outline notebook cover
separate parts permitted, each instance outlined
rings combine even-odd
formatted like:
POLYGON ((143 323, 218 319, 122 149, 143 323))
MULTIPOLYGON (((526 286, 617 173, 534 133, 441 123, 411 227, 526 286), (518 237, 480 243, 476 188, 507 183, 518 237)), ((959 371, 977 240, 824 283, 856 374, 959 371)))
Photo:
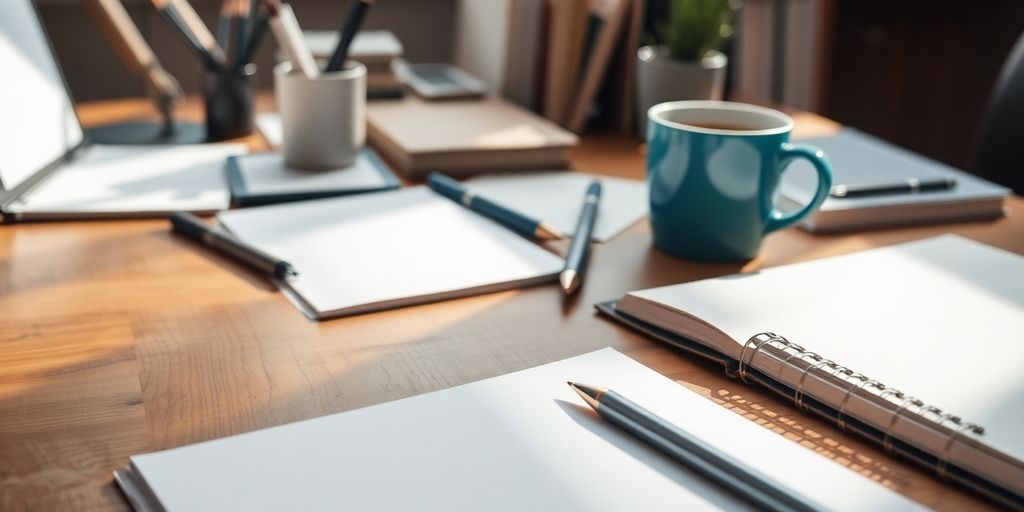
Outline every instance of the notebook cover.
MULTIPOLYGON (((912 194, 889 194, 841 199, 829 196, 818 210, 800 223, 802 228, 815 233, 829 233, 883 227, 994 219, 1004 215, 1003 199, 1013 193, 1006 188, 855 129, 846 127, 836 134, 795 140, 822 149, 831 160, 833 171, 833 184, 878 184, 915 178, 951 178, 957 180, 953 189, 912 194)), ((788 205, 806 204, 816 188, 816 181, 807 162, 795 162, 780 186, 781 200, 788 205)))
MULTIPOLYGON (((732 378, 740 378, 738 361, 694 340, 683 337, 654 325, 635 318, 616 309, 617 300, 594 304, 601 315, 673 348, 714 361, 724 366, 726 375, 732 378)), ((954 481, 999 503, 1017 509, 1024 509, 1024 497, 984 479, 954 464, 946 464, 946 480, 954 481)), ((892 438, 890 442, 892 447, 891 451, 935 473, 940 462, 937 457, 897 438, 892 438)), ((746 368, 748 377, 778 394, 795 402, 797 398, 794 389, 753 368, 746 368)), ((853 432, 879 445, 885 445, 886 437, 884 432, 853 417, 846 417, 844 431, 853 432)), ((804 394, 801 401, 803 410, 809 410, 839 426, 842 419, 839 410, 804 394)))
POLYGON ((367 135, 369 143, 405 172, 425 169, 445 171, 473 169, 476 173, 488 170, 540 167, 567 162, 564 149, 578 144, 578 137, 545 119, 499 98, 443 101, 428 101, 409 95, 403 100, 372 102, 367 109, 367 135))
POLYGON ((284 192, 272 194, 263 194, 253 193, 249 191, 239 165, 237 156, 228 157, 225 169, 232 205, 238 207, 265 205, 306 200, 332 197, 394 189, 400 187, 401 183, 392 171, 385 165, 376 152, 368 148, 364 148, 363 154, 381 175, 385 182, 382 187, 359 188, 343 188, 327 189, 297 192, 284 192))

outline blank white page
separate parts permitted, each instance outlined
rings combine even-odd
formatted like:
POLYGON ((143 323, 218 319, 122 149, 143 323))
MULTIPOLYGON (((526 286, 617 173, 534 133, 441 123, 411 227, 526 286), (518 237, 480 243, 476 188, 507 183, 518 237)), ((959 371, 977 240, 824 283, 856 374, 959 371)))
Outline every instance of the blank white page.
POLYGON ((740 275, 707 280, 631 293, 705 320, 741 343, 755 334, 769 330, 827 358, 986 428, 986 434, 976 439, 1018 460, 1024 460, 1024 371, 1024 257, 953 235, 946 235, 920 241, 740 275))
POLYGON ((310 171, 290 168, 285 165, 284 156, 279 153, 268 152, 248 155, 237 159, 238 168, 249 194, 279 194, 354 189, 366 189, 383 187, 389 184, 381 172, 370 160, 365 152, 361 152, 353 165, 335 169, 310 171))
POLYGON ((570 380, 606 386, 677 425, 825 507, 837 510, 913 510, 921 507, 853 471, 725 409, 609 348, 596 352, 491 379, 394 402, 162 452, 132 457, 133 464, 168 511, 246 510, 479 510, 498 511, 749 510, 742 504, 668 458, 600 418, 565 383, 570 380))
POLYGON ((11 211, 28 214, 66 214, 70 215, 152 213, 178 211, 211 211, 226 209, 229 203, 224 167, 227 156, 245 154, 245 144, 202 144, 196 145, 145 146, 94 145, 89 147, 71 163, 55 171, 43 182, 11 206, 11 211))
POLYGON ((291 263, 300 275, 285 283, 322 317, 357 313, 504 289, 551 280, 563 268, 564 260, 501 226, 421 186, 392 191, 224 212, 218 215, 220 222, 241 239, 291 263))
POLYGON ((466 180, 465 185, 471 191, 518 212, 546 222, 566 236, 571 237, 575 231, 587 187, 595 178, 602 182, 602 193, 597 220, 592 237, 596 242, 607 242, 646 216, 648 210, 647 187, 645 182, 574 172, 542 172, 538 173, 506 174, 490 176, 480 176, 466 180))

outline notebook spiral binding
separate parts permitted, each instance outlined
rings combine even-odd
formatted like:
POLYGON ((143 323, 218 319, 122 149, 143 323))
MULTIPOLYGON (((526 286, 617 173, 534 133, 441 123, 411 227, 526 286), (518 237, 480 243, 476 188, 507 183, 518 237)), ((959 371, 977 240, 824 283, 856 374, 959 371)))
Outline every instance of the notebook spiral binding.
POLYGON ((760 349, 768 344, 788 355, 782 360, 782 367, 789 366, 792 359, 803 360, 810 364, 802 372, 793 396, 794 403, 805 411, 803 387, 807 377, 812 372, 820 369, 850 384, 846 390, 835 420, 840 429, 847 430, 847 407, 851 396, 860 392, 869 393, 896 407, 884 432, 883 446, 888 452, 893 450, 891 434, 902 414, 912 413, 952 430, 945 443, 935 468, 939 476, 946 479, 949 453, 952 447, 965 431, 979 436, 985 433, 984 427, 963 420, 958 416, 944 412, 937 407, 923 403, 923 401, 852 370, 771 332, 762 332, 750 337, 744 345, 739 358, 738 373, 743 382, 753 382, 748 376, 749 366, 760 349))

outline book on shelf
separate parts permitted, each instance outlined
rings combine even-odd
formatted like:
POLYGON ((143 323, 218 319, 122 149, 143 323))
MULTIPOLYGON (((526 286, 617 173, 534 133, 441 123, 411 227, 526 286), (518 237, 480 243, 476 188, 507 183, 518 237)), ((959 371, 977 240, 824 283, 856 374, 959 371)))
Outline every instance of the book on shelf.
POLYGON ((571 130, 578 133, 582 131, 591 115, 600 89, 608 77, 607 72, 611 66, 611 62, 623 40, 624 27, 627 23, 630 12, 631 0, 590 0, 588 7, 588 16, 579 76, 572 90, 572 107, 566 120, 566 126, 571 130))

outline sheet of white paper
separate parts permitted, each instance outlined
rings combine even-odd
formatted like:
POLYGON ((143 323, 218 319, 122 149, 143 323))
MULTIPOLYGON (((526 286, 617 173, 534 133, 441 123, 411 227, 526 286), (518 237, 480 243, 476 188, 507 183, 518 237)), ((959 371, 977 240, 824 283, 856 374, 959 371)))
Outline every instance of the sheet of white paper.
POLYGON ((631 293, 701 318, 741 343, 756 333, 771 331, 867 376, 984 427, 987 431, 978 440, 1019 460, 1024 460, 1024 371, 1024 257, 950 234, 916 242, 755 272, 631 293))
POLYGON ((12 211, 30 213, 113 213, 139 213, 185 211, 213 211, 228 208, 229 201, 224 169, 227 156, 245 154, 245 144, 203 144, 202 145, 134 146, 93 145, 88 148, 70 164, 56 171, 36 188, 10 207, 12 211))
POLYGON ((507 229, 421 186, 378 193, 223 212, 217 216, 221 223, 243 240, 290 262, 301 275, 288 281, 289 285, 320 313, 340 312, 353 313, 449 298, 547 280, 562 270, 565 261, 507 229))
POLYGON ((645 182, 573 172, 534 172, 530 173, 478 176, 465 181, 465 186, 471 191, 509 208, 534 218, 546 221, 565 236, 571 237, 575 231, 587 187, 595 178, 602 182, 602 196, 599 206, 599 212, 592 239, 598 242, 607 242, 646 216, 648 211, 647 188, 645 182))
POLYGON ((255 124, 270 148, 276 150, 280 148, 283 143, 283 131, 282 122, 279 114, 275 112, 270 112, 266 113, 260 113, 255 116, 255 124))
POLYGON ((132 457, 132 461, 168 511, 243 510, 587 510, 745 510, 745 506, 673 461, 598 417, 565 383, 570 380, 607 386, 818 503, 835 510, 913 510, 921 507, 863 476, 711 402, 613 350, 607 349, 492 379, 385 404, 153 454, 132 457))
POLYGON ((248 193, 257 195, 352 189, 367 189, 386 186, 387 182, 381 173, 370 161, 366 154, 362 152, 352 166, 331 170, 321 170, 313 171, 288 168, 284 162, 284 157, 279 153, 259 153, 237 158, 238 167, 248 193))

